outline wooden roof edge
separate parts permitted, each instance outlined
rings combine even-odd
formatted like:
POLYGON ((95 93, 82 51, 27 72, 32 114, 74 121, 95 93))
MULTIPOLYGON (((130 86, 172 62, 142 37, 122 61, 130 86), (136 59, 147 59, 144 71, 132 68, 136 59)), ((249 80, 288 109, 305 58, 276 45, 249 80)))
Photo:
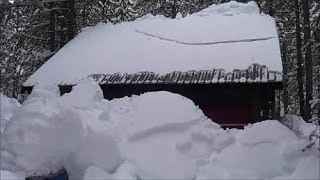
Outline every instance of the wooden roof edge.
MULTIPOLYGON (((232 82, 222 83, 218 83, 204 84, 206 83, 198 84, 164 84, 166 83, 160 84, 137 84, 139 83, 133 84, 98 84, 102 87, 103 86, 129 86, 136 85, 134 86, 153 85, 157 86, 165 85, 169 85, 188 86, 193 85, 202 86, 200 85, 207 86, 222 86, 220 85, 227 86, 254 86, 267 85, 271 88, 275 90, 282 90, 283 88, 283 82, 281 81, 274 81, 272 82, 248 82, 240 83, 232 82)), ((60 91, 69 92, 73 89, 71 88, 75 85, 59 85, 59 87, 60 91)), ((30 94, 31 93, 34 86, 23 86, 21 90, 21 93, 26 93, 30 94)))

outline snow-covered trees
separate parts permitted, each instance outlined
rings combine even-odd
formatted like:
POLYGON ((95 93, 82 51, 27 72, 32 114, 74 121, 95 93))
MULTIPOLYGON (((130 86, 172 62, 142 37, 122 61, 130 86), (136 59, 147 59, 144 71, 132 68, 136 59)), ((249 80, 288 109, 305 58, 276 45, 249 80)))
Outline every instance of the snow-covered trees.
MULTIPOLYGON (((319 30, 320 8, 319 1, 315 0, 303 1, 297 0, 293 1, 289 0, 271 1, 261 0, 259 2, 264 12, 269 13, 271 8, 273 11, 273 15, 277 22, 282 52, 284 81, 283 104, 284 102, 285 113, 298 114, 302 115, 306 121, 310 119, 312 114, 309 102, 313 99, 319 97, 319 78, 320 74, 319 69, 320 58, 319 53, 319 36, 320 28, 319 30)), ((318 116, 316 110, 312 110, 314 115, 318 116)))
POLYGON ((4 82, 0 84, 0 90, 9 95, 18 98, 22 83, 53 54, 58 50, 69 40, 74 37, 75 29, 75 21, 70 5, 74 0, 66 1, 51 1, 41 0, 37 1, 27 0, 25 1, 14 1, 14 3, 4 2, 0 11, 4 16, 0 19, 1 37, 0 41, 1 43, 1 59, 0 63, 1 73, 1 78, 4 82))
POLYGON ((1 71, 1 77, 4 81, 0 85, 5 93, 10 93, 10 96, 17 97, 21 84, 30 73, 34 71, 38 66, 42 64, 43 56, 50 54, 46 50, 45 45, 46 47, 45 41, 46 37, 39 29, 43 29, 47 22, 43 17, 43 15, 37 17, 37 13, 40 13, 40 7, 36 6, 30 1, 25 1, 21 2, 15 2, 18 4, 11 4, 9 3, 3 6, 1 11, 4 15, 0 22, 1 32, 1 54, 2 54, 0 63, 1 71))

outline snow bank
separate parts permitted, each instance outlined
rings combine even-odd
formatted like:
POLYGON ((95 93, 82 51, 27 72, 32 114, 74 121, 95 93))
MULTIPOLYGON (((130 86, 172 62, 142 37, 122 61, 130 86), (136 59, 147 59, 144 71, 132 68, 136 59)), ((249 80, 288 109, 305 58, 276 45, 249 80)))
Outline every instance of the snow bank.
POLYGON ((103 93, 98 84, 97 84, 93 81, 87 80, 86 80, 79 82, 77 85, 72 88, 72 93, 68 93, 62 96, 61 98, 64 105, 71 106, 78 108, 84 108, 102 100, 104 97, 103 98, 103 93))
POLYGON ((282 178, 285 179, 319 179, 320 175, 319 166, 319 157, 314 157, 310 156, 312 157, 306 157, 306 158, 301 160, 297 166, 295 170, 291 175, 286 178, 282 178))
POLYGON ((139 96, 127 97, 125 98, 112 100, 109 104, 109 118, 106 120, 109 125, 119 123, 118 128, 126 128, 126 132, 120 132, 122 137, 124 137, 135 140, 138 140, 147 136, 164 132, 167 130, 170 131, 175 131, 180 129, 184 130, 193 124, 197 124, 200 120, 207 119, 199 108, 195 106, 191 100, 180 95, 162 91, 162 92, 145 93, 139 96))
MULTIPOLYGON (((284 117, 283 124, 284 124, 292 130, 298 136, 302 138, 309 138, 310 134, 311 135, 314 130, 317 130, 317 125, 310 123, 306 123, 303 119, 302 117, 294 115, 287 115, 284 117)), ((319 129, 318 130, 319 132, 319 129)))
MULTIPOLYGON (((4 159, 4 161, 14 162, 14 166, 16 166, 17 170, 23 171, 27 174, 35 173, 46 174, 52 171, 59 170, 63 164, 64 158, 68 156, 68 154, 77 150, 76 148, 78 145, 82 135, 82 127, 78 120, 78 115, 73 112, 71 108, 65 107, 59 103, 58 99, 60 94, 57 86, 36 86, 30 96, 23 104, 21 108, 11 117, 11 121, 8 123, 3 135, 4 142, 2 142, 4 151, 11 155, 13 159, 9 160, 4 159)), ((13 165, 9 163, 5 165, 13 165)))
POLYGON ((112 179, 112 176, 108 173, 99 168, 92 166, 90 166, 90 167, 86 169, 83 177, 83 180, 91 180, 106 179, 104 180, 112 179))
POLYGON ((103 95, 98 85, 92 80, 83 80, 71 92, 60 97, 58 88, 54 86, 37 86, 21 108, 15 112, 5 130, 1 150, 1 169, 15 173, 26 177, 34 173, 43 174, 56 171, 62 167, 66 168, 71 180, 88 179, 192 179, 196 180, 207 179, 319 179, 319 151, 313 147, 304 152, 301 151, 306 146, 305 140, 277 121, 266 121, 247 126, 244 130, 224 130, 205 116, 199 108, 190 100, 179 95, 166 92, 151 92, 137 96, 127 97, 110 101, 102 99, 103 95))
MULTIPOLYGON (((194 105, 192 101, 179 95, 166 92, 157 92, 153 93, 147 93, 140 96, 134 96, 128 103, 127 99, 110 101, 117 104, 110 109, 115 112, 121 108, 124 112, 119 113, 111 113, 110 121, 118 121, 123 124, 119 126, 122 129, 126 129, 126 134, 120 135, 124 138, 120 145, 122 153, 129 162, 134 164, 137 170, 137 176, 143 179, 189 179, 195 176, 197 164, 197 160, 201 160, 202 156, 208 152, 195 152, 191 155, 187 154, 193 147, 185 147, 191 149, 184 150, 177 144, 185 139, 189 139, 193 132, 201 137, 203 131, 207 131, 221 128, 217 125, 212 123, 205 117, 200 109, 194 105), (121 101, 127 101, 126 107, 125 107, 121 101), (189 151, 182 154, 181 151, 189 151), (199 133, 195 131, 199 129, 199 133)), ((195 141, 204 146, 210 146, 210 143, 200 140, 195 141)))
MULTIPOLYGON (((66 167, 78 175, 91 165, 101 169, 106 172, 110 173, 115 172, 120 160, 103 154, 118 154, 117 148, 112 149, 119 146, 122 158, 134 164, 136 170, 135 176, 148 179, 153 178, 159 178, 163 179, 174 178, 190 178, 194 176, 196 169, 196 162, 197 158, 189 157, 181 153, 176 144, 186 138, 192 129, 204 127, 215 129, 220 129, 220 127, 209 120, 205 117, 200 109, 194 105, 192 101, 179 95, 166 92, 161 92, 147 93, 140 96, 136 96, 113 100, 108 102, 100 99, 100 103, 91 103, 94 97, 87 92, 95 92, 102 93, 101 91, 89 90, 96 86, 95 82, 89 81, 79 83, 82 88, 75 87, 72 92, 61 97, 61 101, 74 107, 78 110, 84 125, 89 129, 87 133, 93 133, 94 135, 83 140, 85 145, 77 152, 71 156, 71 162, 75 162, 77 165, 68 165, 72 168, 66 167), (79 103, 68 103, 69 99, 73 102, 86 102, 86 106, 79 107, 79 103), (159 156, 154 156, 155 153, 159 153, 159 156), (110 137, 114 138, 113 143, 109 143, 113 140, 110 137), (164 174, 160 171, 167 171, 164 174), (82 96, 87 93, 87 97, 82 96), (171 168, 166 164, 171 164, 171 168), (113 165, 108 168, 108 164, 113 165), (78 164, 83 167, 77 167, 78 164), (149 165, 154 163, 154 166, 149 165), (153 168, 155 165, 157 169, 153 168)), ((123 177, 123 173, 118 171, 119 175, 116 177, 123 177)))
POLYGON ((1 161, 5 164, 2 168, 22 172, 27 176, 35 174, 42 175, 57 171, 64 166, 74 179, 81 179, 84 171, 91 165, 96 165, 107 171, 114 171, 120 164, 121 158, 115 141, 108 132, 102 133, 93 128, 96 126, 89 126, 89 122, 94 123, 94 116, 90 117, 92 113, 88 108, 96 103, 100 102, 103 97, 102 92, 98 85, 94 84, 92 80, 85 80, 75 87, 72 94, 67 94, 61 97, 58 87, 54 86, 36 86, 28 98, 17 112, 13 115, 4 132, 3 138, 3 147, 1 153, 2 157, 1 161))
POLYGON ((23 85, 30 86, 40 83, 67 84, 75 84, 80 80, 92 74, 102 74, 127 73, 131 74, 148 71, 163 75, 174 71, 209 70, 221 68, 231 73, 234 69, 246 69, 253 63, 264 64, 271 70, 282 72, 282 66, 277 31, 274 19, 267 15, 260 13, 257 4, 253 2, 244 4, 232 2, 219 5, 214 5, 200 12, 182 18, 172 19, 156 16, 147 15, 133 22, 124 22, 116 25, 106 24, 99 24, 94 27, 87 28, 60 50, 27 80, 23 85), (211 44, 222 41, 233 41, 249 39, 259 39, 268 38, 264 40, 250 42, 211 44))
POLYGON ((10 171, 2 170, 0 170, 0 179, 3 180, 25 180, 25 178, 10 171))
POLYGON ((239 132, 238 135, 239 140, 242 144, 249 145, 254 145, 258 143, 271 143, 276 142, 280 139, 284 141, 290 142, 298 140, 296 136, 291 130, 284 126, 276 120, 268 120, 270 121, 266 121, 247 126, 244 131, 239 132), (257 136, 255 135, 260 134, 257 136), (274 133, 269 133, 272 132, 274 133))
MULTIPOLYGON (((86 135, 82 141, 80 146, 77 151, 71 154, 64 166, 69 173, 71 179, 77 180, 82 178, 84 174, 83 173, 87 168, 91 166, 95 166, 106 172, 106 174, 114 172, 117 169, 121 162, 121 156, 117 145, 114 139, 107 133, 99 133, 92 131, 86 135)), ((105 179, 103 176, 98 179, 105 179)), ((96 178, 100 176, 95 175, 96 178)), ((91 179, 97 179, 92 177, 91 179)), ((89 177, 86 178, 90 179, 89 177)))
POLYGON ((302 117, 297 116, 293 115, 286 115, 282 123, 292 130, 296 135, 308 142, 313 141, 315 142, 315 146, 319 148, 320 148, 320 144, 319 139, 315 136, 311 136, 313 135, 319 135, 320 133, 320 127, 315 124, 305 122, 302 117))
MULTIPOLYGON (((277 121, 265 121, 247 127, 242 131, 234 133, 236 139, 233 144, 227 147, 221 152, 217 154, 215 153, 211 155, 209 164, 200 170, 198 179, 271 179, 281 175, 284 173, 284 168, 288 166, 287 162, 283 157, 282 151, 286 146, 287 143, 297 142, 298 140, 294 133, 277 121), (211 172, 211 170, 216 168, 220 169, 219 173, 211 172)), ((288 149, 284 150, 288 152, 288 149)))
POLYGON ((1 133, 3 132, 6 125, 13 113, 21 106, 19 102, 17 100, 10 98, 9 98, 2 93, 0 92, 0 120, 1 133))
POLYGON ((65 106, 72 108, 75 113, 79 116, 78 122, 82 124, 83 128, 83 136, 77 149, 77 151, 71 154, 66 161, 64 165, 69 173, 71 179, 81 179, 86 169, 91 166, 95 166, 100 168, 107 172, 114 172, 121 162, 122 161, 118 145, 113 136, 109 130, 108 126, 100 120, 101 115, 105 107, 101 109, 99 107, 105 105, 103 99, 103 93, 98 84, 92 80, 88 79, 82 81, 72 89, 72 93, 66 94, 59 98, 59 101, 65 106))
POLYGON ((91 166, 88 168, 86 170, 83 177, 83 180, 101 179, 120 180, 136 180, 140 178, 140 177, 137 176, 135 172, 136 172, 135 168, 127 162, 124 162, 117 170, 116 172, 112 174, 108 173, 100 168, 93 166, 91 166))

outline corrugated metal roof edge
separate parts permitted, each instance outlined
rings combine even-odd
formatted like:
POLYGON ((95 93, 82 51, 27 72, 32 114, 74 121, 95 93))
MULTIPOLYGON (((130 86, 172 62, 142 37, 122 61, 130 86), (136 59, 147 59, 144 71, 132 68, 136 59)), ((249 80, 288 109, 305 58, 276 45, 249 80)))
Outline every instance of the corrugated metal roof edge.
MULTIPOLYGON (((278 82, 282 82, 283 78, 281 73, 277 71, 269 70, 265 65, 253 64, 246 69, 241 70, 239 69, 235 69, 231 72, 227 72, 223 69, 200 70, 198 71, 192 70, 184 72, 179 71, 175 71, 164 75, 157 74, 153 72, 140 72, 132 74, 125 73, 123 74, 119 73, 109 74, 92 74, 85 78, 91 78, 101 85, 122 84, 208 84, 235 83, 239 84, 252 83, 263 83, 278 82)), ((66 83, 62 81, 58 86, 72 86, 78 83, 66 83)), ((32 86, 22 86, 25 87, 34 87, 32 86)))
MULTIPOLYGON (((118 73, 110 74, 93 74, 89 76, 101 85, 106 84, 201 84, 224 83, 253 83, 282 82, 282 74, 277 71, 268 70, 268 69, 265 65, 253 64, 248 68, 244 70, 235 69, 231 72, 226 73, 225 69, 200 70, 198 71, 192 70, 184 72, 179 71, 175 71, 164 75, 160 75, 153 72, 140 72, 133 74, 122 74, 118 73)), ((68 85, 67 83, 63 83, 60 85, 68 85)))

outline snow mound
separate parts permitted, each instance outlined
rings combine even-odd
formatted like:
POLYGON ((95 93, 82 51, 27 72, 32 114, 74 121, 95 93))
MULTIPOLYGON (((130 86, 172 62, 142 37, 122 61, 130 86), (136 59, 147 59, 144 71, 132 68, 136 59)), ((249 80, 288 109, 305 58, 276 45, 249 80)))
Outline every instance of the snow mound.
POLYGON ((311 135, 313 131, 317 130, 317 125, 310 123, 306 123, 303 119, 303 118, 298 116, 292 115, 286 115, 284 119, 283 124, 284 124, 288 127, 298 136, 302 138, 307 138, 311 135))
POLYGON ((239 141, 244 144, 250 145, 254 145, 260 143, 269 143, 278 142, 279 137, 280 138, 284 141, 288 141, 289 142, 298 140, 297 136, 289 129, 285 126, 280 123, 276 120, 268 120, 270 121, 266 121, 255 123, 254 125, 250 125, 246 127, 245 126, 245 130, 240 132, 238 136, 240 136, 239 141), (256 135, 259 134, 259 136, 256 135), (272 132, 274 133, 269 133, 272 132))
POLYGON ((32 174, 48 174, 64 167, 67 171, 71 180, 92 179, 187 179, 191 180, 212 179, 319 179, 319 166, 320 152, 313 147, 305 151, 301 151, 306 146, 305 139, 297 135, 287 127, 274 120, 262 122, 247 126, 244 130, 237 130, 233 129, 225 130, 205 116, 199 108, 190 100, 177 94, 166 92, 151 92, 136 96, 122 98, 109 101, 102 99, 103 95, 99 86, 93 80, 82 80, 71 92, 60 97, 57 86, 36 86, 33 92, 21 107, 15 111, 4 132, 1 143, 1 168, 8 176, 21 175, 26 177, 32 174))
POLYGON ((90 166, 90 167, 86 169, 83 177, 83 180, 91 180, 106 179, 104 180, 112 179, 112 176, 108 173, 99 168, 92 166, 90 166))
POLYGON ((20 171, 27 175, 31 175, 35 174, 42 175, 57 171, 64 166, 67 169, 71 178, 77 179, 81 179, 84 171, 91 165, 95 165, 107 171, 113 172, 120 164, 121 160, 117 144, 110 134, 98 125, 94 126, 89 124, 95 122, 94 116, 95 110, 89 108, 101 101, 103 97, 101 89, 96 83, 91 80, 83 80, 78 85, 73 88, 73 92, 60 97, 60 93, 57 86, 47 85, 36 86, 31 94, 22 106, 12 117, 5 130, 2 138, 4 146, 1 152, 2 157, 5 157, 0 160, 6 164, 2 168, 20 171), (108 153, 110 156, 103 156, 108 153))
MULTIPOLYGON (((69 178, 77 180, 82 178, 87 168, 91 166, 95 166, 103 170, 106 174, 114 172, 118 167, 121 163, 121 156, 116 142, 111 136, 106 133, 98 133, 90 131, 84 138, 78 150, 72 154, 71 154, 66 163, 65 166, 70 176, 69 178)), ((104 179, 104 175, 97 179, 104 179)), ((89 180, 91 176, 86 178, 89 180)), ((96 178, 100 176, 95 175, 96 178)), ((91 179, 96 179, 92 177, 91 179)))
POLYGON ((306 158, 301 160, 297 166, 295 170, 289 177, 283 179, 319 179, 320 175, 320 173, 319 168, 320 170, 319 163, 319 157, 314 157, 310 156, 312 157, 306 157, 306 158))
POLYGON ((160 92, 146 93, 139 96, 136 96, 112 100, 109 104, 109 118, 106 123, 112 124, 119 123, 119 128, 126 128, 126 137, 137 140, 146 137, 152 136, 153 134, 164 133, 167 131, 174 131, 187 128, 202 119, 208 120, 207 119, 200 109, 194 105, 192 101, 180 95, 162 91, 160 92))
POLYGON ((191 133, 200 136, 206 131, 221 129, 217 124, 211 122, 192 101, 180 95, 167 92, 153 92, 143 94, 139 96, 128 97, 120 99, 116 99, 109 102, 108 109, 104 111, 100 117, 104 117, 108 114, 107 119, 101 118, 110 127, 109 131, 114 132, 114 137, 118 140, 121 153, 130 163, 133 163, 137 171, 136 176, 145 179, 166 179, 170 178, 179 179, 188 179, 194 177, 196 172, 197 163, 210 155, 206 146, 211 146, 210 142, 203 141, 195 139, 194 141, 204 146, 202 152, 196 152, 195 147, 192 147, 188 150, 181 150, 178 144, 186 138, 190 138, 191 144, 191 133), (187 151, 182 154, 181 151, 187 151))
POLYGON ((85 107, 100 101, 103 99, 103 93, 98 84, 95 83, 94 80, 90 79, 85 79, 81 81, 78 84, 72 88, 72 93, 68 93, 62 96, 61 98, 65 106, 66 105, 71 106, 79 108, 85 108, 85 107))
POLYGON ((59 92, 58 87, 46 86, 36 86, 31 94, 21 107, 11 118, 11 120, 7 125, 3 135, 4 143, 4 150, 12 154, 13 161, 19 170, 23 171, 29 174, 33 173, 46 174, 59 169, 63 164, 64 158, 68 156, 68 154, 77 150, 76 148, 78 145, 82 135, 81 131, 82 127, 78 120, 79 116, 70 109, 59 104, 58 98, 60 93, 59 92))
POLYGON ((233 144, 225 148, 219 153, 212 153, 208 164, 200 168, 197 179, 279 179, 305 179, 303 177, 309 177, 306 179, 315 179, 319 178, 319 173, 313 170, 320 168, 319 161, 320 156, 319 151, 316 150, 311 153, 306 153, 302 152, 303 146, 306 144, 298 138, 295 134, 286 127, 277 121, 266 121, 254 124, 247 127, 243 130, 232 132, 236 139, 233 144), (313 167, 310 170, 306 171, 308 174, 303 175, 300 165, 306 163, 304 162, 309 158, 314 160, 308 160, 313 167))
POLYGON ((115 173, 112 174, 113 179, 121 180, 125 179, 128 180, 132 180, 130 179, 134 180, 140 179, 142 178, 139 178, 136 172, 137 172, 136 168, 131 164, 129 162, 125 161, 126 162, 123 162, 121 166, 117 169, 115 173))
POLYGON ((0 92, 0 120, 1 133, 3 132, 6 125, 9 120, 14 112, 21 106, 19 102, 17 100, 10 98, 9 98, 2 93, 0 92))
POLYGON ((0 170, 0 180, 25 180, 25 178, 10 171, 2 170, 0 170))
POLYGON ((135 173, 136 170, 128 162, 124 162, 117 170, 117 171, 112 174, 109 173, 100 168, 93 166, 91 166, 88 168, 86 170, 83 177, 83 180, 101 179, 120 180, 137 180, 141 177, 138 177, 135 173))
POLYGON ((319 138, 316 136, 320 134, 320 127, 317 125, 312 123, 308 123, 304 121, 302 117, 297 116, 293 115, 286 115, 283 121, 283 124, 287 126, 289 128, 299 137, 310 143, 310 139, 315 142, 314 146, 320 148, 320 145, 319 138))

